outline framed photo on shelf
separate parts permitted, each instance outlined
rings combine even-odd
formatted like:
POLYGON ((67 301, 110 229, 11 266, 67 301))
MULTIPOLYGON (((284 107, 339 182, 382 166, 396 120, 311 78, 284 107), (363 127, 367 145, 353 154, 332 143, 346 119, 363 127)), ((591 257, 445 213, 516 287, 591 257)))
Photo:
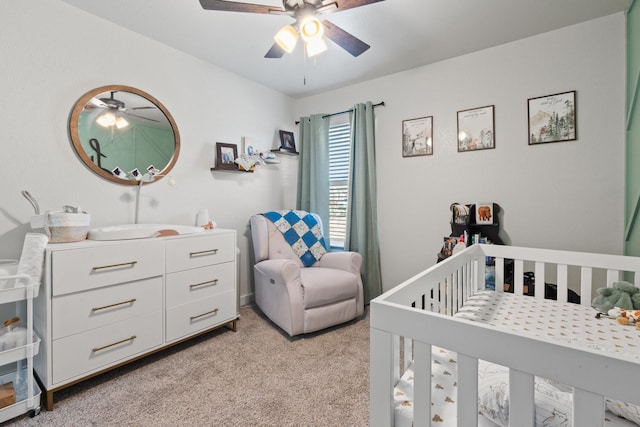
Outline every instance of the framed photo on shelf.
POLYGON ((476 224, 482 225, 486 225, 493 224, 494 220, 494 214, 493 203, 475 203, 475 216, 476 224))
POLYGON ((433 116, 419 118, 406 120, 402 121, 402 156, 407 157, 433 155, 433 116))
POLYGON ((562 93, 528 99, 528 144, 531 145, 554 142, 577 140, 576 90, 562 93))
POLYGON ((457 126, 458 152, 471 151, 495 148, 494 115, 494 105, 481 107, 457 112, 457 126))
POLYGON ((294 135, 293 132, 281 130, 279 130, 280 141, 280 145, 279 149, 282 151, 285 151, 293 153, 297 153, 295 145, 294 135))
POLYGON ((233 144, 223 143, 218 142, 216 145, 216 169, 237 170, 238 166, 235 162, 235 160, 238 156, 237 145, 233 144))

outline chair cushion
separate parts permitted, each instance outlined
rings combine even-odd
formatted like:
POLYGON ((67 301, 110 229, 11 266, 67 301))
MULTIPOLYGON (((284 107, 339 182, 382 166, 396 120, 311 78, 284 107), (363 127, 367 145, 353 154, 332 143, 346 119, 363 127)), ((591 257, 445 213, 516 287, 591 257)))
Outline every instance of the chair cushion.
POLYGON ((357 297, 359 288, 356 274, 340 270, 329 268, 311 267, 300 269, 301 284, 303 288, 303 303, 305 308, 311 308, 333 303, 357 297))

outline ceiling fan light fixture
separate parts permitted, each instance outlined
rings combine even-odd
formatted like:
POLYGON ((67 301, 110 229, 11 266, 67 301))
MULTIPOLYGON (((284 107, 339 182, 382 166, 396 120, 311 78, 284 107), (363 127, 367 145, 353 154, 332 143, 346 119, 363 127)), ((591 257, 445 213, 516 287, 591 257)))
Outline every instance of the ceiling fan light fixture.
POLYGON ((129 125, 129 122, 123 117, 118 117, 115 122, 115 126, 119 129, 121 129, 129 125))
POLYGON ((98 124, 104 127, 109 127, 116 126, 119 130, 129 125, 129 122, 123 117, 116 114, 112 112, 106 112, 97 118, 96 121, 98 124))
POLYGON ((312 57, 321 53, 328 49, 326 42, 322 38, 318 38, 313 40, 308 41, 305 43, 306 51, 308 57, 312 57))
POLYGON ((114 113, 110 112, 106 112, 97 118, 96 121, 98 124, 104 127, 108 127, 112 126, 116 124, 116 117, 114 113))
POLYGON ((321 39, 323 35, 323 25, 318 19, 313 16, 309 16, 302 19, 299 26, 301 35, 303 39, 307 42, 317 39, 321 39))
POLYGON ((292 53, 296 45, 298 38, 298 34, 294 27, 289 24, 278 31, 274 38, 274 39, 279 46, 288 53, 292 53))

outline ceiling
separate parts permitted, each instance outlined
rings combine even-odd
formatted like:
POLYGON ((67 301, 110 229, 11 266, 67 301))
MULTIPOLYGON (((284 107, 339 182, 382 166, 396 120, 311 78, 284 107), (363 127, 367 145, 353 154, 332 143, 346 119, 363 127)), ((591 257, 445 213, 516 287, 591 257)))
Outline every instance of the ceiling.
MULTIPOLYGON (((273 43, 273 36, 283 26, 294 22, 289 16, 203 10, 198 0, 61 0, 83 10, 240 75, 295 98, 299 98, 443 60, 626 10, 632 0, 388 0, 322 16, 369 44, 371 48, 358 57, 353 57, 331 41, 327 42, 329 50, 311 59, 305 58, 300 44, 292 54, 286 54, 280 59, 268 59, 263 57, 273 43)), ((281 0, 253 0, 245 2, 282 7, 281 0)))

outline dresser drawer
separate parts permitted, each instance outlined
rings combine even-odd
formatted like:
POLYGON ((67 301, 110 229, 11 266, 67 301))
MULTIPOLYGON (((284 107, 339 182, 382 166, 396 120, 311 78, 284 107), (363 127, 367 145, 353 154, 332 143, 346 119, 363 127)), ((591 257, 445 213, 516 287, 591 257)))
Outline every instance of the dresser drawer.
POLYGON ((167 307, 179 305, 194 301, 198 299, 209 297, 226 291, 235 289, 235 263, 229 262, 211 266, 188 270, 167 274, 166 279, 166 303, 167 307))
POLYGON ((52 335, 55 339, 111 324, 162 309, 163 305, 162 296, 162 277, 156 277, 118 285, 99 288, 94 290, 59 296, 52 298, 52 305, 53 319, 52 335))
POLYGON ((169 342, 226 322, 236 318, 237 314, 236 294, 234 289, 211 297, 206 298, 190 303, 177 306, 167 309, 166 314, 166 341, 169 342))
POLYGON ((235 239, 235 233, 231 232, 222 232, 218 233, 213 232, 195 237, 189 234, 189 238, 182 238, 170 239, 166 241, 166 272, 173 272, 233 261, 235 257, 236 244, 235 239))
POLYGON ((53 252, 51 257, 52 271, 52 292, 54 296, 73 292, 82 291, 108 285, 133 281, 144 278, 164 275, 164 269, 163 258, 164 244, 163 240, 145 240, 138 242, 128 241, 124 244, 108 245, 88 248, 64 250, 53 252))
POLYGON ((56 384, 77 377, 86 375, 96 370, 104 369, 110 365, 125 360, 162 344, 162 310, 124 321, 53 341, 53 369, 52 382, 56 384))

